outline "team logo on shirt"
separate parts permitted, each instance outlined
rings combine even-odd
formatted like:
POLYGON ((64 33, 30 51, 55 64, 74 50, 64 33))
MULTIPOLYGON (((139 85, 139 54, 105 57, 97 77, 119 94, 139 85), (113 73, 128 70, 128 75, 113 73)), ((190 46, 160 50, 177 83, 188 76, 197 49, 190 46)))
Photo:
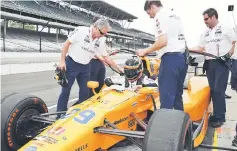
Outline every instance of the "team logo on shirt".
POLYGON ((95 43, 94 48, 98 48, 100 44, 100 41, 98 39, 95 43))
POLYGON ((204 37, 208 37, 209 36, 209 32, 208 30, 204 37))
POLYGON ((218 38, 217 38, 215 39, 214 39, 207 41, 207 43, 216 42, 220 42, 222 40, 218 38))
POLYGON ((90 48, 82 47, 84 46, 80 47, 83 48, 81 49, 90 53, 94 53, 94 51, 89 49, 90 48))
POLYGON ((158 28, 160 24, 157 18, 156 20, 156 25, 158 28))
POLYGON ((87 35, 84 40, 84 42, 89 43, 90 43, 90 40, 89 35, 87 35))
POLYGON ((184 34, 178 34, 178 40, 185 40, 184 34))
POLYGON ((161 34, 162 32, 162 30, 158 30, 158 34, 161 34))
POLYGON ((180 17, 174 14, 173 14, 168 17, 173 18, 174 18, 178 20, 180 20, 180 17))
POLYGON ((71 33, 67 36, 70 37, 71 37, 79 31, 79 28, 76 28, 74 31, 70 32, 71 33))
POLYGON ((215 34, 216 36, 220 36, 222 33, 221 27, 220 27, 216 29, 215 34))

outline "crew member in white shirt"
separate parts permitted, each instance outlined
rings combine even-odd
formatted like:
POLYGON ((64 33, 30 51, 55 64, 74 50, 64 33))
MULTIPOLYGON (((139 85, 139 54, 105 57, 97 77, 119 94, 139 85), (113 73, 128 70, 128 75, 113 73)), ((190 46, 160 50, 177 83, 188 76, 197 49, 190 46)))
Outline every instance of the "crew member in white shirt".
MULTIPOLYGON (((97 52, 95 57, 92 59, 90 63, 91 65, 90 80, 93 81, 98 81, 99 83, 99 87, 94 90, 98 93, 100 91, 104 84, 105 75, 106 73, 105 64, 109 65, 121 73, 123 73, 123 71, 109 56, 108 51, 107 53, 106 37, 103 37, 98 40, 99 44, 99 46, 96 51, 97 52)), ((94 94, 92 90, 90 89, 89 93, 89 97, 93 96, 94 94)))
MULTIPOLYGON (((218 15, 217 11, 213 8, 209 8, 203 12, 204 21, 207 26, 207 28, 201 36, 199 46, 191 49, 202 52, 203 51, 210 53, 217 56, 223 57, 229 60, 230 57, 234 52, 236 40, 236 36, 234 32, 233 28, 226 26, 222 24, 218 21, 218 15)), ((226 106, 225 93, 227 86, 228 79, 229 73, 229 69, 221 59, 215 59, 210 57, 206 57, 206 64, 207 76, 209 84, 211 91, 211 97, 213 102, 213 106, 214 112, 210 119, 210 123, 212 127, 216 128, 222 126, 225 121, 226 106)))
POLYGON ((152 1, 146 1, 144 9, 150 17, 150 18, 154 18, 155 22, 156 29, 155 36, 155 43, 151 47, 137 51, 138 56, 143 56, 149 53, 154 51, 158 51, 161 56, 161 62, 159 70, 158 80, 160 96, 161 108, 183 110, 183 103, 182 99, 183 89, 183 85, 187 71, 188 66, 186 63, 185 44, 185 40, 183 28, 181 20, 179 16, 171 10, 162 7, 162 3, 156 0, 156 1, 150 0, 152 1))
POLYGON ((98 19, 94 24, 89 27, 80 26, 76 28, 73 32, 69 34, 68 38, 64 44, 61 55, 61 59, 58 67, 62 69, 66 70, 66 75, 68 82, 68 87, 62 87, 62 90, 58 100, 57 111, 63 111, 67 110, 67 105, 72 85, 76 79, 78 84, 80 88, 79 93, 79 98, 78 103, 82 102, 87 99, 88 99, 89 95, 89 88, 87 87, 87 83, 90 77, 90 62, 92 58, 96 55, 96 51, 99 46, 99 39, 109 32, 110 26, 107 20, 103 19, 98 19))

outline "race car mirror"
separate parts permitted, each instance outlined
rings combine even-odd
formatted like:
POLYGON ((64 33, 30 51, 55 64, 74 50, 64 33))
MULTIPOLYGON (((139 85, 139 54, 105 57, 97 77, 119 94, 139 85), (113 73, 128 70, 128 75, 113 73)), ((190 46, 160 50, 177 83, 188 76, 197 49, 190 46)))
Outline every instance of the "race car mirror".
POLYGON ((141 88, 139 91, 139 94, 149 94, 154 93, 154 88, 150 88, 146 87, 145 88, 141 88))
POLYGON ((87 83, 87 87, 92 89, 93 94, 97 95, 96 94, 98 93, 95 92, 95 88, 99 87, 99 83, 96 81, 88 81, 87 83))
POLYGON ((96 81, 88 81, 87 86, 88 87, 94 89, 98 87, 99 85, 100 84, 96 81))

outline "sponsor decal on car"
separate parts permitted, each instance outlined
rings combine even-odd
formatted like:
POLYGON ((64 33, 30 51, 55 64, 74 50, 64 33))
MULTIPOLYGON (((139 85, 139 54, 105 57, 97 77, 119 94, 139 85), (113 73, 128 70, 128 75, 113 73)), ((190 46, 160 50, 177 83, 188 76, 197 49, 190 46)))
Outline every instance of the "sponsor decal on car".
POLYGON ((65 136, 62 137, 63 140, 67 140, 67 137, 65 136))
POLYGON ((52 127, 49 131, 48 129, 48 134, 56 135, 60 135, 60 134, 64 133, 64 132, 66 129, 62 127, 52 127))
POLYGON ((133 102, 132 105, 134 108, 137 104, 137 102, 133 102))
POLYGON ((74 150, 77 151, 81 151, 87 148, 88 148, 88 144, 87 143, 83 145, 76 149, 74 150))
POLYGON ((59 143, 57 142, 59 141, 54 138, 48 136, 38 135, 40 136, 36 136, 34 139, 36 140, 40 140, 50 144, 54 144, 59 143))
POLYGON ((64 115, 59 119, 66 119, 70 117, 78 111, 82 110, 80 108, 76 108, 71 111, 71 112, 64 115))
POLYGON ((31 146, 27 147, 24 151, 37 151, 37 147, 35 146, 31 146))
MULTIPOLYGON (((123 118, 122 118, 118 120, 113 122, 114 126, 115 125, 119 124, 127 120, 129 118, 127 117, 123 118)), ((105 127, 107 128, 111 127, 107 124, 105 124, 105 127)))
POLYGON ((40 147, 44 147, 44 144, 41 143, 36 141, 33 141, 32 144, 33 144, 40 147))
POLYGON ((107 104, 111 101, 107 100, 103 99, 104 100, 100 99, 101 100, 97 101, 103 104, 107 104))
POLYGON ((135 119, 132 119, 128 121, 128 128, 133 127, 135 125, 136 121, 135 119))

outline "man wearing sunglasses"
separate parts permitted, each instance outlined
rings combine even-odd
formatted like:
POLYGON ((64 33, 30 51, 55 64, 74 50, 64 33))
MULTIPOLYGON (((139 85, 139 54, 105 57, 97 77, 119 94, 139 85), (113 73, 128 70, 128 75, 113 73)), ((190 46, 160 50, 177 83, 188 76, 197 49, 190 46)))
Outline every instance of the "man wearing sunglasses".
POLYGON ((185 61, 186 60, 185 49, 185 41, 183 28, 181 20, 179 16, 171 10, 163 8, 161 2, 156 0, 150 0, 145 3, 144 9, 150 17, 150 18, 154 18, 156 30, 155 34, 155 38, 156 38, 155 42, 151 47, 137 51, 139 56, 143 56, 151 52, 155 51, 159 51, 159 55, 161 55, 161 62, 159 70, 158 80, 160 96, 161 108, 183 110, 183 103, 182 98, 183 90, 183 86, 188 66, 185 61))
POLYGON ((99 40, 102 37, 110 30, 110 26, 107 20, 103 19, 98 19, 94 24, 89 27, 81 26, 77 27, 74 31, 70 33, 62 49, 61 58, 58 67, 66 72, 66 77, 68 81, 68 86, 62 88, 61 93, 59 97, 57 107, 57 111, 63 111, 67 110, 67 105, 72 85, 76 78, 79 88, 80 86, 79 95, 79 99, 77 103, 80 103, 89 98, 89 90, 87 86, 87 82, 89 81, 90 75, 90 61, 96 54, 97 49, 101 44, 99 40))
MULTIPOLYGON (((200 52, 204 51, 212 54, 218 56, 223 57, 229 60, 230 57, 234 52, 236 40, 236 36, 234 32, 233 28, 227 26, 222 24, 218 20, 218 15, 217 11, 213 8, 209 8, 203 12, 204 23, 206 24, 207 28, 202 34, 200 39, 199 46, 191 49, 191 50, 200 51, 200 52)), ((229 71, 228 67, 223 63, 223 60, 206 57, 205 63, 207 76, 209 84, 211 91, 211 96, 213 104, 213 108, 214 110, 213 114, 210 118, 210 123, 212 127, 216 128, 222 126, 225 121, 226 106, 225 93, 227 86, 229 71)))

